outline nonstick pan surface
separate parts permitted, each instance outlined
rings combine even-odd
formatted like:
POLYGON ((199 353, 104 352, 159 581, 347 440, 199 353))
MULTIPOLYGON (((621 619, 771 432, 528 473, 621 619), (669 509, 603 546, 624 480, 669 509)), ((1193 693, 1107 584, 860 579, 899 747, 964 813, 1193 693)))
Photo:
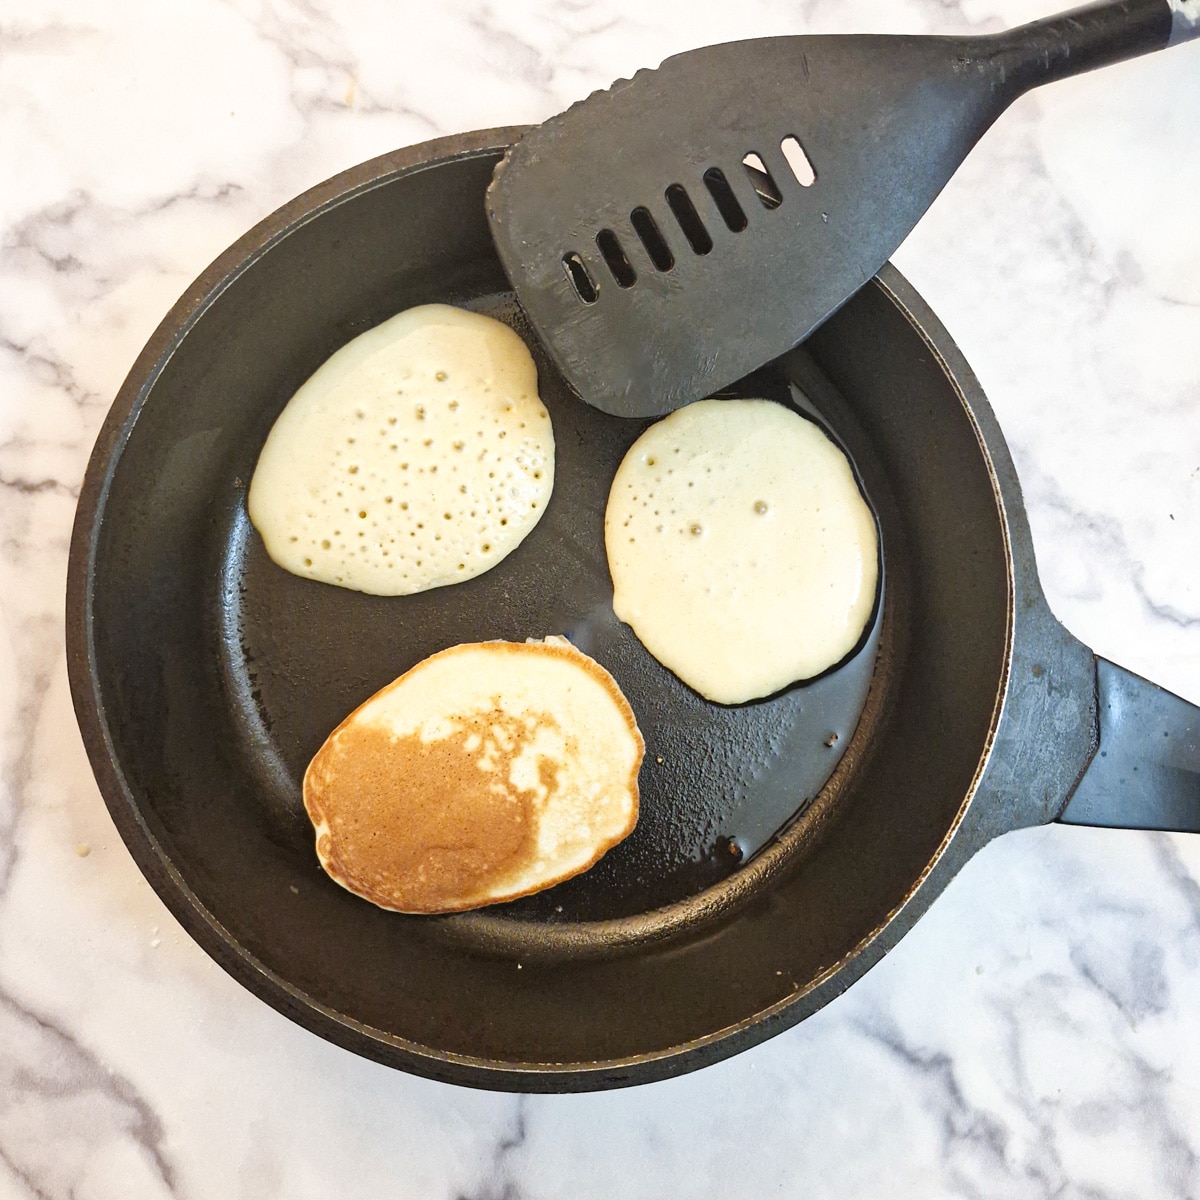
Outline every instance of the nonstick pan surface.
MULTIPOLYGON (((886 579, 865 644, 839 670, 760 703, 724 709, 704 702, 656 663, 613 616, 601 530, 611 473, 645 424, 609 417, 574 399, 534 347, 557 444, 556 488, 547 514, 522 546, 494 570, 465 584, 405 598, 375 598, 296 578, 271 564, 245 513, 246 489, 266 433, 295 388, 331 353, 362 330, 409 306, 434 300, 471 306, 523 327, 491 245, 481 201, 495 161, 519 130, 492 130, 403 150, 340 175, 281 209, 223 255, 176 305, 136 363, 103 428, 83 487, 69 567, 68 646, 73 695, 90 758, 115 822, 144 873, 188 931, 235 977, 282 1012, 334 1042, 403 1069, 459 1083, 530 1091, 612 1087, 675 1074, 738 1051, 801 1019, 845 988, 898 938, 971 851, 1000 829, 1056 815, 978 797, 1012 684, 1014 619, 1040 602, 1027 553, 1015 482, 986 404, 942 328, 891 268, 859 294, 807 345, 745 384, 743 392, 809 405, 850 453, 879 521, 886 579), (330 730, 357 704, 424 656, 457 642, 565 633, 612 671, 637 712, 647 740, 639 831, 591 872, 537 897, 468 914, 425 919, 383 912, 342 890, 320 873, 299 792, 303 769, 330 730), (796 811, 786 832, 750 857, 796 811)), ((1061 801, 1092 750, 1087 695, 1058 737, 1076 747, 1052 761, 1031 751, 1004 778, 1028 771, 1061 801)))

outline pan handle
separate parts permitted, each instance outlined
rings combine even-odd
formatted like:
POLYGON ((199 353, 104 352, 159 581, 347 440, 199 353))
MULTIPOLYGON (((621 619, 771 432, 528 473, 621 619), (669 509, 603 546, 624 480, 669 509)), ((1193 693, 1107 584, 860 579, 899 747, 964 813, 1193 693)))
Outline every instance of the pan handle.
POLYGON ((1200 708, 1101 657, 1095 660, 1100 744, 1057 820, 1067 824, 1176 831, 1200 832, 1200 708))
POLYGON ((1001 69, 1001 75, 1019 91, 1179 44, 1200 36, 1200 0, 1103 0, 984 39, 992 65, 1001 69))

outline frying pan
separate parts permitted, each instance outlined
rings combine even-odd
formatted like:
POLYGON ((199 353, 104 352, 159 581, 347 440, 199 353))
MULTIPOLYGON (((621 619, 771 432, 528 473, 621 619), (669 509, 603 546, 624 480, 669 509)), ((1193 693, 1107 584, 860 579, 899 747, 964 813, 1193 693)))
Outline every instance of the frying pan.
POLYGON ((70 551, 67 606, 68 667, 77 718, 105 803, 139 867, 183 926, 232 975, 278 1010, 327 1039, 380 1062, 445 1081, 499 1089, 559 1092, 625 1086, 692 1070, 766 1039, 828 1003, 891 949, 974 852, 1004 831, 1054 820, 1200 831, 1200 710, 1097 658, 1054 621, 1042 597, 1013 464, 976 380, 934 315, 890 265, 806 343, 745 388, 808 404, 850 453, 878 519, 886 579, 868 637, 850 661, 812 684, 739 708, 710 706, 664 671, 612 617, 602 535, 604 501, 614 467, 646 423, 608 416, 577 401, 533 344, 557 442, 556 489, 542 522, 511 557, 475 581, 410 597, 376 598, 293 577, 270 563, 245 514, 246 488, 267 430, 296 387, 339 345, 403 307, 435 300, 470 305, 523 327, 489 237, 482 199, 493 168, 520 128, 450 137, 381 157, 333 178, 280 209, 222 255, 174 306, 136 362, 104 424, 84 480, 70 551), (365 697, 428 654, 454 642, 567 633, 613 672, 642 721, 648 744, 638 832, 591 872, 537 897, 472 913, 425 919, 380 911, 342 890, 320 873, 299 794, 302 770, 331 728, 365 697))

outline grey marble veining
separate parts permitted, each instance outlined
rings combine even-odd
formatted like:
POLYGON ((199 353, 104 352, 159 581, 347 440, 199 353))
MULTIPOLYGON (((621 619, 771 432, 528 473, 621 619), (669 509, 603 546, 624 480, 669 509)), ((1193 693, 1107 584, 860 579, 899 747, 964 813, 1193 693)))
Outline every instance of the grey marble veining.
MULTIPOLYGON (((297 192, 366 157, 441 133, 541 119, 591 90, 676 51, 716 40, 796 31, 987 31, 1045 14, 1042 0, 749 0, 737 5, 529 0, 511 4, 200 0, 85 5, 77 0, 7 0, 0 8, 0 1200, 155 1197, 302 1200, 358 1194, 498 1200, 592 1196, 789 1196, 1186 1198, 1200 1196, 1200 837, 1047 827, 1006 836, 979 854, 899 947, 844 997, 786 1035, 695 1075, 621 1093, 528 1098, 463 1091, 394 1073, 320 1042, 245 993, 181 932, 137 871, 112 828, 82 752, 67 692, 61 633, 67 543, 80 479, 104 410, 144 341, 189 280, 248 226, 297 192)), ((987 389, 1020 471, 1044 583, 1055 614, 1098 651, 1200 703, 1200 122, 1200 47, 1191 45, 1052 87, 1021 100, 988 135, 896 258, 951 331, 987 389)))

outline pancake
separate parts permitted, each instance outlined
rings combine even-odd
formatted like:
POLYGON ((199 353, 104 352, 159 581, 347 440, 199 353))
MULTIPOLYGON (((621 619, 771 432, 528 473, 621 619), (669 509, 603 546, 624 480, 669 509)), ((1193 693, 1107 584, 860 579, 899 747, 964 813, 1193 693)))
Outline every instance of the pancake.
POLYGON ((703 696, 721 704, 736 704, 766 696, 792 683, 818 675, 844 658, 855 647, 873 610, 878 572, 877 528, 845 455, 817 425, 782 405, 766 400, 703 400, 678 410, 645 431, 628 451, 613 480, 605 516, 605 538, 617 617, 629 624, 652 655, 703 696))
POLYGON ((295 574, 378 595, 409 594, 469 579, 497 564, 527 536, 545 511, 553 485, 554 445, 551 421, 538 396, 536 367, 519 335, 492 318, 440 304, 411 308, 358 336, 328 359, 298 390, 279 415, 261 451, 248 494, 249 515, 273 561, 295 574))
POLYGON ((451 912, 501 902, 544 889, 585 870, 633 830, 638 816, 638 772, 645 747, 632 710, 608 671, 559 637, 539 641, 461 644, 429 657, 370 698, 339 725, 312 760, 304 777, 304 803, 316 832, 316 852, 325 871, 340 885, 381 907, 407 913, 451 912))

